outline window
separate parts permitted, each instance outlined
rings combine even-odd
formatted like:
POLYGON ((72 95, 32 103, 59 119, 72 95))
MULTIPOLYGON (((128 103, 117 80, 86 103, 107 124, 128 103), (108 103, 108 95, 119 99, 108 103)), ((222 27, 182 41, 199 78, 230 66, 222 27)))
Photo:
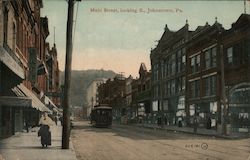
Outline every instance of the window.
POLYGON ((248 63, 250 63, 250 40, 247 40, 245 44, 245 50, 246 48, 245 54, 247 58, 248 56, 247 60, 248 58, 248 63))
POLYGON ((191 73, 193 73, 198 72, 198 71, 200 68, 200 55, 197 55, 191 58, 191 73))
POLYGON ((181 70, 184 71, 186 66, 186 56, 184 52, 182 56, 182 61, 181 70))
POLYGON ((167 96, 168 94, 168 83, 164 83, 164 96, 167 96))
POLYGON ((168 75, 168 60, 169 59, 165 60, 165 67, 164 65, 165 69, 165 77, 169 76, 168 75))
POLYGON ((180 91, 181 93, 181 89, 182 83, 181 85, 182 80, 181 82, 181 77, 179 77, 176 82, 176 86, 178 94, 180 91))
POLYGON ((4 11, 4 43, 6 43, 7 45, 8 37, 8 10, 5 6, 4 11))
POLYGON ((177 53, 177 72, 180 73, 181 71, 182 57, 182 50, 179 50, 177 53))
POLYGON ((153 67, 153 80, 156 81, 158 80, 158 64, 154 64, 153 67))
POLYGON ((216 89, 216 76, 209 76, 211 77, 206 77, 204 81, 205 81, 205 96, 215 95, 216 89))
POLYGON ((175 74, 176 72, 176 64, 175 55, 174 53, 171 57, 171 75, 175 74))
POLYGON ((211 67, 210 60, 210 54, 208 49, 205 53, 205 68, 210 68, 211 67))
POLYGON ((168 95, 172 94, 171 93, 171 81, 169 81, 167 82, 167 86, 168 90, 167 88, 168 92, 168 95))
POLYGON ((185 90, 185 76, 183 76, 182 79, 182 90, 185 90))
POLYGON ((175 80, 172 80, 171 83, 171 93, 172 95, 175 94, 175 80))
POLYGON ((191 82, 191 87, 190 85, 191 89, 190 87, 191 91, 191 98, 197 98, 200 94, 200 80, 196 80, 191 82))
POLYGON ((217 65, 217 49, 215 46, 213 49, 212 47, 211 58, 211 66, 214 67, 217 65))
POLYGON ((228 64, 232 64, 233 62, 233 47, 231 47, 227 49, 227 62, 228 64))
POLYGON ((216 56, 217 54, 216 47, 209 49, 205 51, 205 69, 209 69, 209 68, 217 66, 216 65, 216 56))

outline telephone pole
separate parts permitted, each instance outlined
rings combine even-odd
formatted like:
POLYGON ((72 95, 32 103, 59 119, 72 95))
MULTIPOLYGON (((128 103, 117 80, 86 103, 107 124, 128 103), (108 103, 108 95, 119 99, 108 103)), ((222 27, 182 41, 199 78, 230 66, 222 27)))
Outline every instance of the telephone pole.
POLYGON ((70 129, 70 110, 69 112, 70 104, 70 98, 69 100, 70 94, 70 88, 71 76, 72 56, 72 36, 73 24, 74 4, 74 0, 68 0, 68 14, 66 40, 66 52, 65 71, 65 79, 64 90, 63 109, 63 121, 62 140, 62 149, 69 149, 69 145, 70 129))

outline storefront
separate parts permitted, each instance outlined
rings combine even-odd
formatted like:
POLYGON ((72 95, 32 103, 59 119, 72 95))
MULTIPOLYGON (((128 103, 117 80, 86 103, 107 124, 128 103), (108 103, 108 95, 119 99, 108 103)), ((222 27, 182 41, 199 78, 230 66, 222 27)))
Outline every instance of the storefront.
POLYGON ((232 130, 238 132, 236 131, 243 132, 249 132, 250 126, 250 84, 248 83, 244 83, 236 86, 230 90, 229 101, 229 122, 232 126, 232 130))

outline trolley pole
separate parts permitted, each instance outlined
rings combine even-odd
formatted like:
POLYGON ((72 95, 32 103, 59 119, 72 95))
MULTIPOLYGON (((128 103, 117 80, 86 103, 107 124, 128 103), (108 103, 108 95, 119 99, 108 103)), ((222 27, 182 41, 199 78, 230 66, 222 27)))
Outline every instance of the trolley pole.
POLYGON ((63 121, 62 140, 62 149, 69 149, 69 145, 70 129, 70 114, 69 110, 70 106, 70 97, 69 99, 70 93, 71 74, 72 58, 72 35, 73 23, 74 5, 74 0, 68 0, 68 14, 66 40, 66 54, 65 73, 65 86, 64 90, 63 109, 63 121))

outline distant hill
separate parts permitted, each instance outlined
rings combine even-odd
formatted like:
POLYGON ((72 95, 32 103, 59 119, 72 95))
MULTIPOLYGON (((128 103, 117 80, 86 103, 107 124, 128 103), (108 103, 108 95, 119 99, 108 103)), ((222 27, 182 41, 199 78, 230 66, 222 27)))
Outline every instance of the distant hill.
MULTIPOLYGON (((87 88, 92 81, 98 78, 113 78, 116 74, 116 73, 110 70, 83 70, 77 71, 79 70, 74 70, 72 71, 71 88, 71 104, 74 106, 81 106, 86 105, 86 92, 87 88)), ((60 72, 60 76, 61 84, 64 84, 64 72, 60 72)))

